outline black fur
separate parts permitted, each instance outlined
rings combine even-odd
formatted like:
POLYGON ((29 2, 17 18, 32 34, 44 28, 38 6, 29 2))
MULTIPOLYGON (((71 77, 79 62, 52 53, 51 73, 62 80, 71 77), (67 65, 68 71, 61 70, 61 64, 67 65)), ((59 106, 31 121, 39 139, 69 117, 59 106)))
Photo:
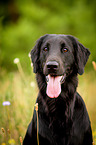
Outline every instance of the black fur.
MULTIPOLYGON (((72 36, 68 35, 59 35, 52 34, 48 35, 45 35, 38 40, 34 48, 31 52, 31 56, 34 68, 34 72, 36 73, 36 77, 39 89, 39 92, 36 103, 37 102, 39 106, 38 115, 39 113, 39 144, 42 145, 92 145, 92 134, 90 122, 89 118, 84 102, 81 97, 76 91, 77 85, 78 87, 78 81, 77 76, 78 74, 82 75, 84 71, 84 67, 87 61, 90 54, 89 50, 86 48, 80 43, 79 43, 77 39, 72 36), (57 97, 59 98, 51 98, 47 96, 46 91, 47 84, 46 81, 46 77, 49 73, 47 69, 46 64, 48 61, 53 61, 53 60, 58 62, 59 66, 59 68, 55 73, 54 71, 54 75, 59 75, 66 74, 66 77, 64 82, 61 87, 61 94, 57 97), (68 48, 68 52, 64 53, 63 51, 63 47, 68 48), (44 52, 44 48, 48 48, 48 50, 44 52)), ((23 145, 37 145, 37 120, 36 113, 34 110, 34 113, 32 121, 29 125, 28 129, 23 142, 23 145)))

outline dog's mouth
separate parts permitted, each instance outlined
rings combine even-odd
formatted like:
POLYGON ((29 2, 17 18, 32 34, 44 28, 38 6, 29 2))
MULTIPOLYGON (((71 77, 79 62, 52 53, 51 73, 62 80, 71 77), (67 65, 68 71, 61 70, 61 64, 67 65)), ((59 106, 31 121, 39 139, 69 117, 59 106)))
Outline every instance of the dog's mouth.
POLYGON ((61 76, 57 76, 51 75, 50 74, 46 76, 47 86, 46 92, 47 94, 50 98, 56 98, 60 95, 61 91, 61 84, 64 83, 66 75, 67 74, 65 74, 61 76))

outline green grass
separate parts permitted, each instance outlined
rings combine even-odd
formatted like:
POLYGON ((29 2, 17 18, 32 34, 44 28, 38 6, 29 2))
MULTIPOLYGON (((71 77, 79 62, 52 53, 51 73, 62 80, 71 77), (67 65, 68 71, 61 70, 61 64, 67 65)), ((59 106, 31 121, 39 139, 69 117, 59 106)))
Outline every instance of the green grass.
MULTIPOLYGON (((7 145, 8 144, 8 140, 13 139, 15 140, 16 144, 20 145, 20 141, 19 137, 22 136, 22 138, 24 137, 27 127, 32 118, 33 109, 35 104, 36 97, 38 92, 38 89, 36 84, 35 75, 32 73, 33 69, 30 74, 24 74, 25 76, 25 78, 23 78, 20 72, 13 72, 7 73, 6 71, 2 70, 1 69, 0 80, 0 127, 3 128, 4 128, 5 132, 3 133, 1 129, 0 134, 0 143, 1 145, 4 141, 6 144, 7 145), (11 105, 9 106, 4 106, 1 104, 5 101, 10 101, 11 105), (10 132, 9 134, 8 130, 9 128, 10 132)), ((92 125, 93 134, 94 136, 94 141, 96 137, 96 112, 95 108, 96 104, 96 73, 93 69, 93 71, 87 73, 86 71, 83 76, 79 76, 79 82, 78 91, 81 95, 85 101, 89 114, 92 125)), ((11 142, 10 145, 12 145, 11 142)))

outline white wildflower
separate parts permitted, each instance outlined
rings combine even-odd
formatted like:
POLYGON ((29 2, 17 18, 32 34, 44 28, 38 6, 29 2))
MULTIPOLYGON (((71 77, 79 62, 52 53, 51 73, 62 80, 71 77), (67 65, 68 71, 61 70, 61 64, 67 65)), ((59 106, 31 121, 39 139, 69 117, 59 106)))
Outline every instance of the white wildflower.
POLYGON ((30 54, 29 52, 28 57, 31 58, 31 53, 30 54))
POLYGON ((31 82, 30 85, 31 87, 35 87, 35 83, 33 82, 31 82))
POLYGON ((14 61, 15 64, 19 63, 19 58, 15 58, 14 61))
POLYGON ((31 63, 31 67, 33 67, 33 63, 31 63))

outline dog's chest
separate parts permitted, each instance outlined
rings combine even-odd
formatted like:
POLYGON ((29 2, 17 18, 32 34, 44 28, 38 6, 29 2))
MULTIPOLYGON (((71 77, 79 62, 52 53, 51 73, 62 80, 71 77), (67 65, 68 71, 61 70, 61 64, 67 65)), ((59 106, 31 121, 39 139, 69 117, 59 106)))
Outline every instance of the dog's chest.
POLYGON ((43 116, 43 119, 40 115, 39 122, 39 135, 43 137, 45 140, 46 138, 46 142, 49 141, 50 141, 50 144, 48 145, 67 145, 68 140, 69 136, 70 132, 69 134, 70 130, 69 131, 68 126, 70 129, 69 125, 66 125, 65 120, 63 117, 60 116, 63 116, 54 112, 54 116, 51 116, 50 119, 46 117, 43 116), (56 116, 57 115, 59 116, 56 116))

